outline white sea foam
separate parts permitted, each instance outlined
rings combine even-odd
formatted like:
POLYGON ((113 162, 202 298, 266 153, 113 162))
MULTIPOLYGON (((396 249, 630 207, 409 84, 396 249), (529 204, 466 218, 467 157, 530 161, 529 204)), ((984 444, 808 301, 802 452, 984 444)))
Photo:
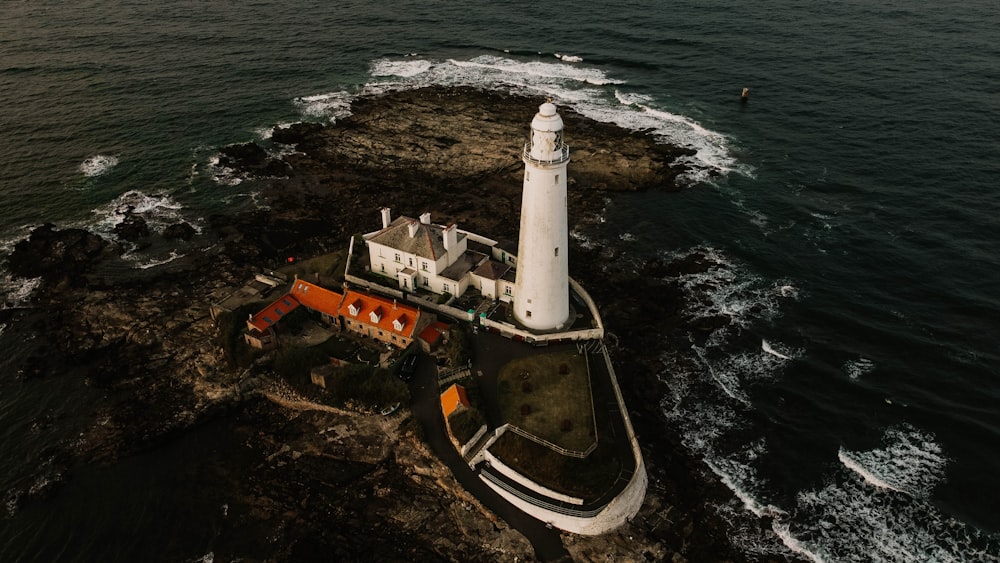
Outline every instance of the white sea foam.
POLYGON ((569 62, 574 63, 583 61, 582 57, 566 54, 554 53, 555 58, 559 59, 565 62, 569 62))
MULTIPOLYGON (((114 227, 124 221, 129 212, 141 216, 152 231, 159 231, 168 225, 184 220, 182 212, 183 206, 164 193, 146 193, 140 190, 129 190, 110 202, 91 211, 97 220, 93 223, 84 225, 74 225, 83 228, 92 227, 100 234, 109 238, 113 237, 114 227)), ((196 225, 192 225, 199 233, 201 229, 196 225)))
POLYGON ((666 259, 678 259, 690 255, 701 255, 707 267, 702 271, 681 275, 676 279, 685 289, 689 296, 687 313, 697 318, 724 316, 730 318, 730 324, 742 328, 747 328, 753 322, 760 319, 770 319, 777 313, 778 301, 763 279, 747 271, 740 265, 731 261, 718 250, 708 247, 698 247, 679 253, 666 253, 666 259))
POLYGON ((761 344, 762 351, 775 357, 785 360, 791 360, 791 357, 777 350, 766 340, 762 339, 761 344))
POLYGON ((785 284, 778 286, 778 293, 783 297, 797 299, 799 296, 799 290, 794 285, 788 284, 785 284))
POLYGON ((372 76, 395 76, 407 78, 415 76, 426 72, 430 69, 432 65, 431 61, 423 60, 406 60, 402 61, 386 59, 381 59, 372 63, 371 68, 371 72, 372 76))
POLYGON ((859 357, 859 358, 845 362, 843 369, 851 379, 857 379, 872 372, 876 367, 873 361, 864 357, 859 357))
POLYGON ((909 425, 903 425, 886 430, 883 440, 885 447, 866 452, 852 452, 841 448, 839 457, 844 465, 859 474, 867 481, 878 486, 906 493, 915 497, 928 498, 937 484, 943 480, 947 459, 944 455, 941 447, 936 443, 932 434, 921 431, 909 425))
POLYGON ((213 181, 217 184, 230 187, 238 185, 243 182, 243 178, 236 173, 236 171, 231 168, 220 165, 220 158, 219 154, 214 154, 208 158, 206 165, 206 170, 210 175, 213 181))
MULTIPOLYGON (((936 487, 943 481, 948 460, 934 436, 907 423, 887 429, 880 447, 867 450, 839 449, 834 470, 821 486, 800 491, 790 499, 774 495, 754 468, 766 452, 755 426, 750 389, 760 382, 774 377, 784 366, 804 353, 772 339, 747 338, 746 332, 761 320, 774 320, 785 297, 797 294, 790 279, 764 283, 714 249, 699 248, 670 256, 675 259, 687 259, 697 271, 677 278, 691 307, 685 313, 693 319, 732 315, 729 324, 717 325, 688 352, 680 348, 663 352, 661 377, 669 389, 660 404, 670 424, 681 432, 683 445, 703 459, 711 472, 733 492, 735 499, 716 508, 732 526, 730 538, 749 553, 761 554, 761 559, 801 558, 816 562, 1000 561, 998 541, 943 513, 929 501, 936 487), (771 530, 761 528, 761 518, 770 518, 771 530)), ((861 359, 847 363, 864 372, 875 366, 861 359)))
POLYGON ((135 262, 135 267, 143 270, 170 263, 187 255, 181 254, 174 249, 169 252, 166 256, 160 257, 150 257, 137 253, 129 252, 122 255, 122 259, 135 262))
POLYGON ((99 176, 107 172, 119 163, 117 156, 107 155, 96 155, 88 158, 81 163, 78 168, 81 173, 88 177, 92 177, 99 176))
POLYGON ((467 60, 381 59, 371 62, 372 81, 353 93, 344 91, 299 97, 294 100, 304 115, 335 120, 349 114, 351 101, 357 97, 435 85, 446 86, 471 86, 528 95, 550 96, 560 104, 571 106, 582 114, 598 121, 616 124, 630 130, 650 131, 660 141, 694 148, 697 152, 693 157, 685 157, 679 160, 692 168, 681 179, 692 181, 708 179, 712 172, 729 172, 735 170, 746 173, 731 155, 727 137, 711 130, 693 119, 674 113, 656 105, 648 96, 626 92, 623 80, 610 76, 603 70, 579 65, 575 56, 562 54, 557 62, 549 60, 517 60, 506 56, 484 55, 467 60))
POLYGON ((294 102, 304 116, 316 118, 324 118, 333 121, 350 115, 350 105, 353 97, 349 92, 343 91, 327 93, 296 98, 294 102))

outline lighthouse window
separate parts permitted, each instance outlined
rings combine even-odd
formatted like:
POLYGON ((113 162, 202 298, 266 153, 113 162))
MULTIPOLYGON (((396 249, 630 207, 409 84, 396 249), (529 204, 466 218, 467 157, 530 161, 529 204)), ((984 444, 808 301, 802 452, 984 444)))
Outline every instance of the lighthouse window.
POLYGON ((526 171, 525 174, 525 179, 526 181, 530 181, 530 171, 526 171))
POLYGON ((531 317, 531 311, 527 311, 526 313, 526 317, 529 318, 531 317))
POLYGON ((554 183, 558 184, 559 180, 559 174, 555 175, 555 179, 554 183))
POLYGON ((560 248, 556 247, 554 253, 555 251, 555 257, 558 257, 559 255, 559 249, 560 248))

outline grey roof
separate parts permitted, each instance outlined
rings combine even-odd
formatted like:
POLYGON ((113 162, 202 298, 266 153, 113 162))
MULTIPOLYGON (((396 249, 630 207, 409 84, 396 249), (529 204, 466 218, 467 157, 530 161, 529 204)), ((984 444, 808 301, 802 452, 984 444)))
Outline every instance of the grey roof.
POLYGON ((486 255, 478 252, 471 251, 467 251, 460 256, 458 260, 439 274, 440 277, 446 278, 455 281, 460 281, 467 273, 471 271, 486 258, 486 255))
MULTIPOLYGON (((382 245, 421 257, 436 261, 440 257, 446 254, 443 241, 443 227, 431 224, 425 224, 409 217, 401 216, 393 221, 389 226, 371 236, 369 240, 382 245), (409 226, 412 222, 417 224, 417 231, 412 238, 409 233, 409 226)), ((456 236, 459 241, 467 236, 459 231, 456 236)))
POLYGON ((492 280, 500 279, 511 267, 510 265, 501 263, 493 260, 487 260, 480 265, 474 272, 475 275, 492 280))

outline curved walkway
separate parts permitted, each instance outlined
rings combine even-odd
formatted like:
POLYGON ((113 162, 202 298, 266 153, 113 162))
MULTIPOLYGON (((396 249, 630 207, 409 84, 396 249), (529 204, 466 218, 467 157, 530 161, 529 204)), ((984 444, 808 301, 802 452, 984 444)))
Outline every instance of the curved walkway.
POLYGON ((410 385, 413 402, 412 412, 423 428, 426 440, 437 457, 450 468, 457 481, 486 507, 524 535, 533 545, 536 557, 544 561, 569 560, 569 555, 562 543, 559 531, 548 527, 542 522, 516 508, 505 500, 482 481, 455 449, 448 437, 440 407, 440 401, 435 369, 431 358, 421 354, 422 358, 415 376, 410 385))
MULTIPOLYGON (((582 506, 569 504, 543 496, 518 484, 498 471, 488 471, 490 480, 499 485, 498 480, 506 484, 500 486, 521 498, 543 508, 554 505, 564 510, 575 510, 585 514, 597 513, 615 499, 628 486, 637 465, 624 418, 616 398, 602 351, 588 351, 591 387, 593 391, 593 397, 602 397, 606 401, 593 404, 599 439, 612 443, 622 461, 622 469, 615 482, 598 498, 586 503, 582 506), (513 493, 508 487, 518 491, 523 494, 513 493)), ((481 373, 479 380, 489 427, 493 429, 503 424, 498 403, 497 379, 501 368, 514 358, 547 353, 562 347, 576 348, 576 343, 537 347, 511 340, 490 332, 481 331, 476 337, 476 358, 472 368, 474 373, 481 373)))

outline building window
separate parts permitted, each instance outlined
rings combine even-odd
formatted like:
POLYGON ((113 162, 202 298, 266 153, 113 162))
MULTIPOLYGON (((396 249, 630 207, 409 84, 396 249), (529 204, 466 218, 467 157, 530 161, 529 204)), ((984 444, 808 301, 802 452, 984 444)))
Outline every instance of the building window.
POLYGON ((504 291, 505 295, 511 296, 512 294, 512 288, 510 285, 506 285, 504 291))
POLYGON ((446 292, 450 292, 450 288, 449 284, 443 284, 443 291, 446 292))
POLYGON ((423 279, 423 284, 425 287, 429 286, 429 278, 425 277, 423 279))
POLYGON ((526 313, 526 317, 529 318, 530 318, 532 314, 531 311, 527 311, 526 313))
POLYGON ((384 273, 385 271, 384 263, 382 263, 381 265, 380 263, 381 271, 382 272, 384 273))
POLYGON ((421 268, 423 271, 427 271, 428 270, 428 266, 427 262, 422 262, 421 267, 421 268))
POLYGON ((394 258, 395 262, 400 263, 401 261, 401 257, 399 253, 395 253, 395 254, 394 258))
POLYGON ((413 261, 412 257, 409 257, 408 260, 408 266, 411 267, 413 266, 413 261))

